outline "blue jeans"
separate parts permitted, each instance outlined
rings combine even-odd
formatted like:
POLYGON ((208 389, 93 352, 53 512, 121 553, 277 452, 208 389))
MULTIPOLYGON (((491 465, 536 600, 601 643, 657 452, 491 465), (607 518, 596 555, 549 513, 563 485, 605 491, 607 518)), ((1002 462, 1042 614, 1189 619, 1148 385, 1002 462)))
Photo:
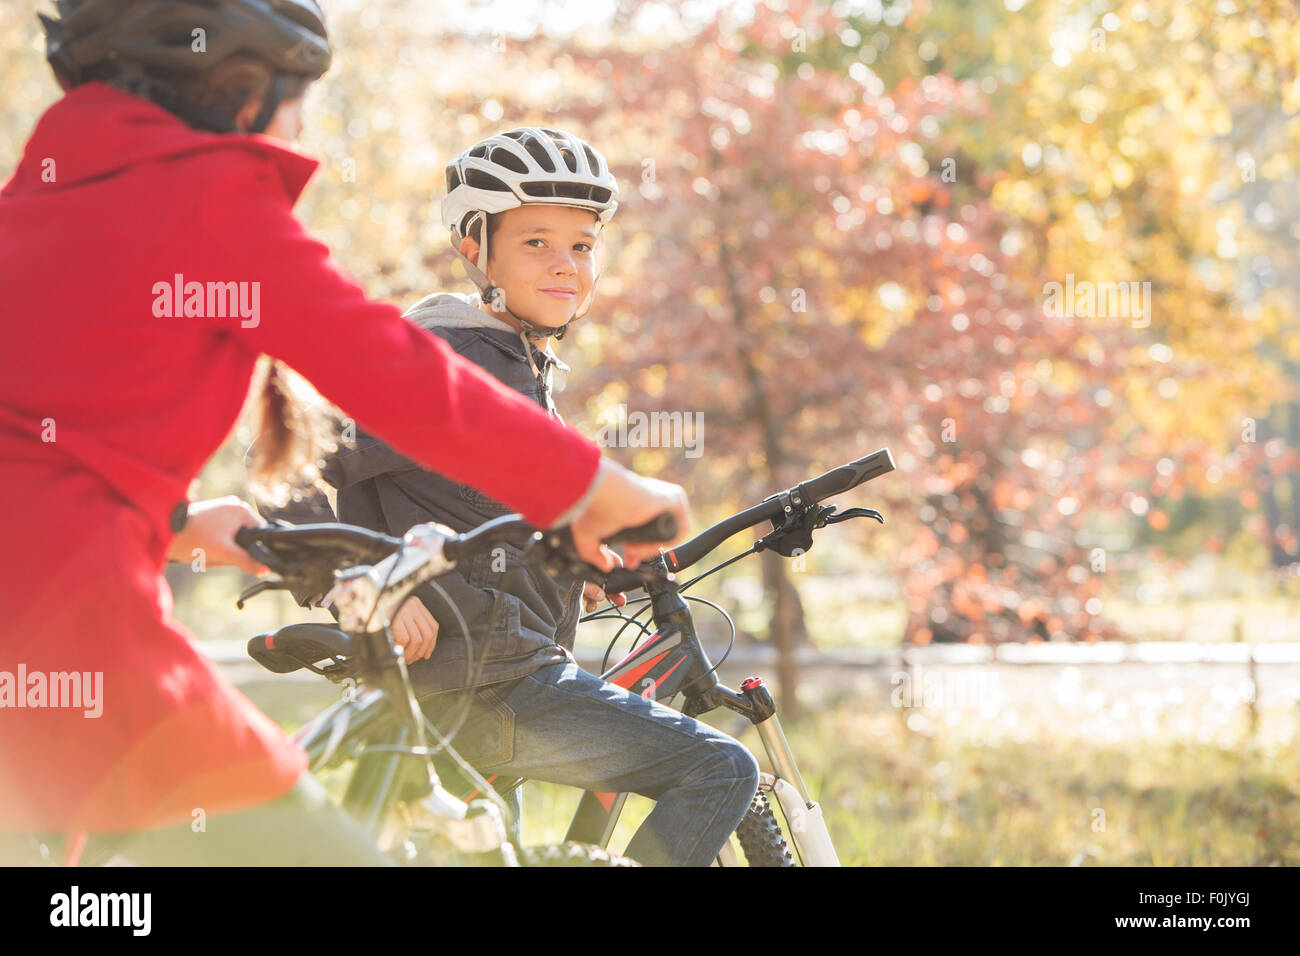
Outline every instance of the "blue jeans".
MULTIPOLYGON (((736 740, 692 718, 602 680, 570 662, 549 664, 524 678, 486 686, 477 692, 467 719, 452 745, 477 769, 506 778, 521 777, 596 791, 637 793, 657 802, 627 848, 626 855, 645 865, 708 866, 743 819, 757 789, 758 767, 751 753, 736 740)), ((453 692, 428 696, 420 703, 428 718, 445 731, 461 695, 453 692)))

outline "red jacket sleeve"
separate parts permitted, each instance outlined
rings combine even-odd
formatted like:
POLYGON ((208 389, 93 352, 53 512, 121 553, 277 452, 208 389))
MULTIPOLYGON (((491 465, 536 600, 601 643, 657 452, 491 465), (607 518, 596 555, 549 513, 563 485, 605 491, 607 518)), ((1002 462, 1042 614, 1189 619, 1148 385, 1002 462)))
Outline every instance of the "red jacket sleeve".
POLYGON ((195 278, 201 281, 247 282, 256 307, 251 317, 210 318, 251 350, 283 360, 305 376, 327 398, 362 425, 420 463, 509 505, 539 526, 548 527, 589 490, 599 465, 600 449, 573 430, 550 420, 541 408, 452 351, 445 342, 402 318, 396 306, 369 301, 361 288, 330 261, 327 246, 309 236, 293 216, 283 188, 270 165, 253 157, 232 157, 220 186, 203 196, 199 237, 219 274, 195 278))

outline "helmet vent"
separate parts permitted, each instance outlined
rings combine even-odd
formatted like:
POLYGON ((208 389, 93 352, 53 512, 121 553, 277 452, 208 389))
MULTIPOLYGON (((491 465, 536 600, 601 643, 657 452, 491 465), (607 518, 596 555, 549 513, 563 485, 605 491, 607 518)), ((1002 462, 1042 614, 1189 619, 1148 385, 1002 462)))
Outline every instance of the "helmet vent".
POLYGON ((552 173, 556 172, 555 166, 551 158, 544 147, 536 138, 529 137, 523 141, 525 147, 538 164, 544 171, 552 173))
POLYGON ((560 198, 566 198, 586 200, 590 199, 591 187, 585 184, 577 183, 556 183, 554 195, 560 198))
POLYGON ((507 149, 501 148, 497 148, 492 151, 491 156, 491 162, 504 167, 516 173, 527 174, 527 166, 520 158, 507 149))
POLYGON ((470 168, 465 171, 465 183, 472 187, 504 192, 510 191, 508 186, 495 177, 478 169, 470 168))

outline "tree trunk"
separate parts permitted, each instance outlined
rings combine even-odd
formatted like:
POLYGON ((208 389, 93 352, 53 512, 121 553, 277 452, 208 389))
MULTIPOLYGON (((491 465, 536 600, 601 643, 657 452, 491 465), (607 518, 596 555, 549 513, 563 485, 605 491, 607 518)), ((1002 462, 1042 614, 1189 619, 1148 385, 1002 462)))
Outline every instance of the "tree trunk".
POLYGON ((770 635, 777 652, 777 674, 780 711, 791 719, 799 714, 798 696, 799 672, 796 655, 799 646, 808 640, 800 597, 789 576, 784 557, 772 551, 764 551, 760 557, 765 588, 774 600, 770 626, 770 635))
MULTIPOLYGON (((749 387, 750 404, 760 427, 764 451, 766 477, 771 485, 781 485, 787 469, 778 425, 765 389, 765 383, 755 357, 754 339, 747 322, 748 309, 739 291, 735 273, 733 253, 727 239, 725 222, 718 222, 719 256, 733 319, 739 333, 737 355, 749 387)), ((782 562, 782 556, 766 551, 761 557, 764 585, 773 602, 773 611, 769 624, 769 639, 777 650, 778 706, 788 718, 798 714, 797 690, 800 677, 794 650, 800 640, 808 640, 802 604, 782 562)), ((715 169, 718 157, 714 154, 715 169)))
MULTIPOLYGON (((1290 502, 1290 528, 1293 535, 1300 535, 1300 475, 1293 471, 1287 477, 1290 502)), ((1292 402, 1287 405, 1288 427, 1288 450, 1300 450, 1300 402, 1292 402)), ((1291 562, 1300 561, 1300 546, 1293 548, 1288 557, 1291 562)))
MULTIPOLYGON (((1282 546, 1279 529, 1284 522, 1276 494, 1277 479, 1272 473, 1266 460, 1259 465, 1258 476, 1263 507, 1268 529, 1270 567, 1278 568, 1283 567, 1290 563, 1288 555, 1282 546)), ((1267 418, 1257 423, 1256 439, 1261 447, 1282 430, 1276 425, 1282 409, 1275 407, 1267 418)))

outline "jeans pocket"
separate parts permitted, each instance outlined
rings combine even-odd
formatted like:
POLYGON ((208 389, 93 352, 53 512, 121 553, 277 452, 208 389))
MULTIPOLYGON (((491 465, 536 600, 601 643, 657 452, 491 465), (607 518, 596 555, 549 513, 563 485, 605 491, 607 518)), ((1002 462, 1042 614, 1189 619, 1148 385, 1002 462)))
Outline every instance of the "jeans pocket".
MULTIPOLYGON (((515 730, 515 712, 492 687, 484 687, 475 692, 464 723, 451 741, 452 748, 475 767, 486 768, 508 762, 514 758, 515 730)), ((448 732, 459 710, 460 693, 452 692, 426 699, 420 705, 442 734, 448 732)))

